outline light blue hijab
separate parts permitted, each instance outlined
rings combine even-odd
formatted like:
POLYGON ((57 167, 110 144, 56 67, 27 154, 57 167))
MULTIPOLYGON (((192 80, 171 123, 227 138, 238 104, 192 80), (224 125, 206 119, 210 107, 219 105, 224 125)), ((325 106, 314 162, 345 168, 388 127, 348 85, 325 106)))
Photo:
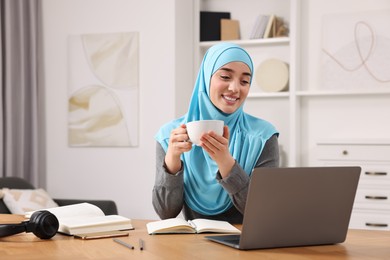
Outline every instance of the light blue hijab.
MULTIPOLYGON (((247 64, 253 76, 253 66, 252 61, 248 53, 243 49, 237 45, 229 43, 221 43, 211 47, 206 53, 203 59, 194 88, 187 114, 161 127, 155 138, 162 146, 166 153, 168 147, 170 132, 181 125, 191 121, 213 119, 223 120, 228 127, 230 132, 229 149, 233 157, 245 171, 250 176, 267 140, 278 131, 271 124, 264 120, 251 116, 243 111, 243 105, 232 114, 228 114, 224 113, 214 106, 209 97, 209 87, 212 75, 221 67, 230 62, 238 61, 247 64)), ((227 193, 217 181, 216 176, 218 169, 217 165, 201 147, 193 145, 192 149, 188 152, 183 153, 181 157, 184 165, 184 199, 186 204, 193 210, 204 215, 216 215, 224 212, 232 206, 232 202, 227 193)))

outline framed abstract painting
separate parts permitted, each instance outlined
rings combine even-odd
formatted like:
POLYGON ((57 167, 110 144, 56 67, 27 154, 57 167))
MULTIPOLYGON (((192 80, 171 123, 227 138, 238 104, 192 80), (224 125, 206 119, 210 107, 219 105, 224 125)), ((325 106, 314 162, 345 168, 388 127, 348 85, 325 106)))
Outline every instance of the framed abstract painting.
POLYGON ((139 39, 138 32, 126 32, 122 33, 108 33, 73 35, 69 36, 68 43, 69 63, 68 125, 68 145, 74 147, 127 147, 138 146, 139 116, 139 39))

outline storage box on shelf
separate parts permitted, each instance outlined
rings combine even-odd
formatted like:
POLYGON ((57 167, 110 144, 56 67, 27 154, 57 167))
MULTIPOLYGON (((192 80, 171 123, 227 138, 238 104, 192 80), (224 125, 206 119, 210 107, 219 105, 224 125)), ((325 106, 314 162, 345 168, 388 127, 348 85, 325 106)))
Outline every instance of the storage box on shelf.
POLYGON ((335 165, 354 165, 361 166, 362 170, 361 174, 350 223, 350 228, 384 230, 390 230, 390 140, 326 140, 317 143, 316 152, 317 164, 328 166, 335 165))

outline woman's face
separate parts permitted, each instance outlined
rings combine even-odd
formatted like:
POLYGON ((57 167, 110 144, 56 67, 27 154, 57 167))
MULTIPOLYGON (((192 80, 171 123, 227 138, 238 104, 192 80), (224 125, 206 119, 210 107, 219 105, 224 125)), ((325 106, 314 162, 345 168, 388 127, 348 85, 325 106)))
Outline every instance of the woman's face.
POLYGON ((210 98, 213 104, 220 110, 225 113, 230 114, 236 111, 241 105, 245 100, 249 92, 251 76, 251 72, 249 68, 245 63, 241 62, 231 62, 226 64, 220 68, 215 72, 211 78, 210 85, 210 98))

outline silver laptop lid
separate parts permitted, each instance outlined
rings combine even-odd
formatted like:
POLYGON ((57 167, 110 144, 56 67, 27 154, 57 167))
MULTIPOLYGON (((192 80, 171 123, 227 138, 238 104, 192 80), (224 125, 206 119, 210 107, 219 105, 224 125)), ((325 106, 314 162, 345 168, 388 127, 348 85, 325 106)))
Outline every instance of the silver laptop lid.
POLYGON ((239 248, 245 249, 284 247, 329 244, 340 243, 345 241, 361 169, 360 167, 299 167, 297 168, 256 168, 252 174, 245 211, 243 225, 239 248))

